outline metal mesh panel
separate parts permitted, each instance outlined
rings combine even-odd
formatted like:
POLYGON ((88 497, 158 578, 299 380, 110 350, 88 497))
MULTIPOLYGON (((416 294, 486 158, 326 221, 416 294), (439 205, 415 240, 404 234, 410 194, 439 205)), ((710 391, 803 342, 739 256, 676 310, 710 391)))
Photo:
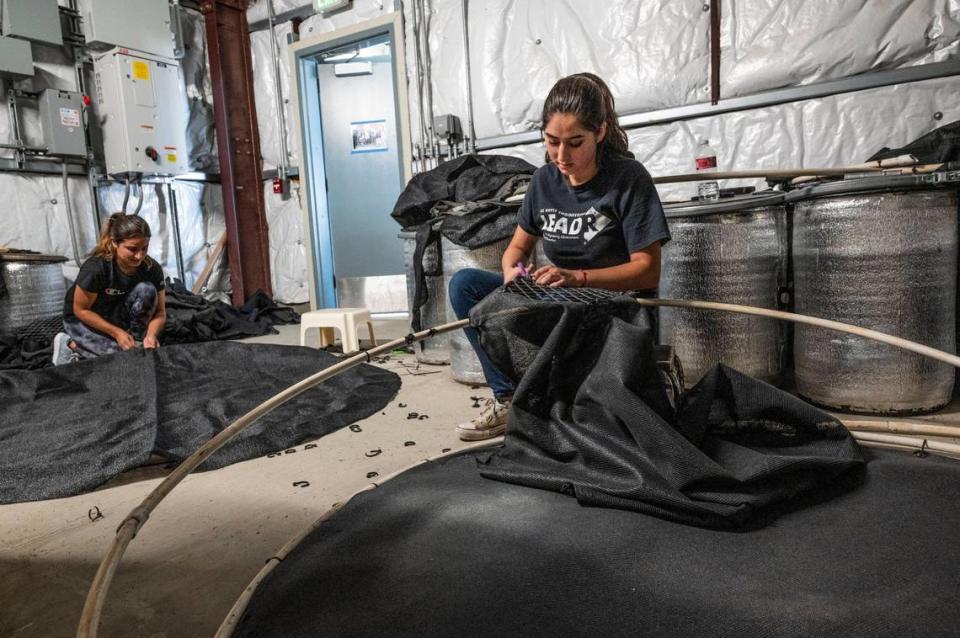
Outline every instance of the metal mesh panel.
POLYGON ((623 292, 592 288, 578 288, 552 287, 538 284, 528 277, 518 277, 505 286, 505 290, 531 300, 567 303, 585 303, 589 304, 603 302, 616 297, 623 296, 623 292))

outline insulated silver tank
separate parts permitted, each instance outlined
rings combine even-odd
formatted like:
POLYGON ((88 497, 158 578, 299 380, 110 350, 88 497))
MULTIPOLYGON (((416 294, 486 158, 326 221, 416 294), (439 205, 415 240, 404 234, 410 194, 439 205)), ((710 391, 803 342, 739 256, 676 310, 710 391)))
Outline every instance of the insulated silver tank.
POLYGON ((66 258, 58 256, 23 254, 0 254, 0 333, 14 333, 36 321, 62 316, 63 307, 66 289, 61 264, 66 258))
MULTIPOLYGON (((480 269, 498 273, 502 272, 501 263, 502 257, 510 241, 509 238, 475 249, 471 249, 455 244, 443 236, 442 241, 442 259, 445 287, 449 288, 450 278, 459 271, 468 268, 480 269)), ((462 330, 450 333, 450 353, 451 373, 454 380, 462 383, 482 385, 486 383, 479 360, 462 330)), ((447 297, 446 316, 448 322, 457 321, 456 317, 447 297)))
MULTIPOLYGON (((780 194, 762 194, 707 204, 688 204, 666 208, 672 239, 663 249, 659 297, 664 298, 704 300, 779 309, 779 293, 786 285, 786 215, 780 194)), ((682 364, 686 386, 692 386, 719 362, 746 374, 771 383, 779 382, 784 369, 787 328, 776 320, 745 315, 661 307, 659 311, 660 342, 673 347, 682 364)))
MULTIPOLYGON (((895 335, 949 352, 955 352, 958 237, 957 197, 950 191, 889 192, 819 196, 831 188, 807 188, 810 198, 795 203, 793 241, 795 300, 796 312, 841 321, 895 335)), ((950 402, 956 373, 952 366, 893 347, 838 332, 796 325, 794 343, 797 393, 820 404, 841 410, 875 414, 929 412, 950 402)))
MULTIPOLYGON (((441 325, 446 322, 447 290, 445 281, 441 271, 440 252, 435 243, 424 251, 423 262, 425 273, 434 272, 439 274, 426 276, 427 301, 421 309, 421 325, 423 329, 441 325)), ((450 337, 448 332, 424 340, 414 345, 417 360, 423 363, 441 365, 450 363, 450 337)), ((412 316, 416 283, 414 269, 414 258, 416 246, 416 233, 412 231, 404 231, 399 234, 400 239, 404 240, 404 258, 406 277, 408 308, 412 316)))

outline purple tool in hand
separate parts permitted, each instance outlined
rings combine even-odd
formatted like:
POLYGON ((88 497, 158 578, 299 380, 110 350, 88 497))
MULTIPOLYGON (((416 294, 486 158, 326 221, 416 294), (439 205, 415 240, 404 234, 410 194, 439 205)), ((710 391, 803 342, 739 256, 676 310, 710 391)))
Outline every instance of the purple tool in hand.
POLYGON ((529 273, 526 268, 523 262, 521 261, 517 263, 517 267, 521 276, 524 277, 529 277, 529 273))

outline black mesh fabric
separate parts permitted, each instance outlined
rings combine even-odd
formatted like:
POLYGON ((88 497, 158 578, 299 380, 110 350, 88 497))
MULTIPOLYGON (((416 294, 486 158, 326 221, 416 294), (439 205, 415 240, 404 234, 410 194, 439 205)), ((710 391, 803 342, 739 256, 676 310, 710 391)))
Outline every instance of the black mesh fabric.
MULTIPOLYGON (((94 488, 116 474, 144 463, 153 451, 178 463, 227 425, 279 391, 339 361, 334 355, 308 348, 230 343, 208 343, 165 347, 152 351, 131 351, 38 371, 0 371, 0 504, 67 496, 94 488)), ((321 436, 379 411, 399 391, 400 379, 394 372, 363 364, 309 390, 264 417, 206 461, 201 469, 211 469, 289 447, 307 438, 321 436)))
POLYGON ((953 541, 960 526, 960 462, 896 452, 867 450, 870 461, 860 483, 844 476, 827 491, 781 510, 773 525, 736 533, 691 526, 621 510, 583 507, 561 494, 480 478, 475 469, 481 451, 423 464, 351 500, 280 562, 255 593, 235 635, 244 637, 367 636, 540 636, 833 637, 957 636, 960 608, 954 603, 960 586, 960 544, 953 541))
POLYGON ((627 296, 613 297, 610 292, 575 289, 550 289, 524 281, 512 283, 487 297, 471 313, 471 323, 479 330, 484 347, 496 365, 518 383, 512 405, 505 446, 481 467, 482 476, 574 495, 582 504, 635 510, 686 523, 716 527, 735 527, 759 523, 758 511, 834 481, 840 475, 863 464, 858 445, 838 420, 793 396, 722 365, 717 367, 684 396, 675 414, 661 380, 653 353, 654 325, 651 312, 627 296))

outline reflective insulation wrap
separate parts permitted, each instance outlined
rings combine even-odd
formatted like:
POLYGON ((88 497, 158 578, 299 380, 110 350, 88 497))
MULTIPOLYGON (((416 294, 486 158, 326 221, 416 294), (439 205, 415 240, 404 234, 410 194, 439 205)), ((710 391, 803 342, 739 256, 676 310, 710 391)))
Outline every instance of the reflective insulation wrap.
MULTIPOLYGON (((425 273, 441 272, 439 275, 426 275, 427 300, 420 310, 421 314, 421 324, 424 329, 441 325, 447 322, 447 283, 440 269, 440 253, 435 244, 430 244, 423 253, 423 264, 425 273)), ((417 360, 425 364, 450 364, 450 333, 445 333, 424 340, 414 346, 417 360)), ((408 309, 413 313, 416 282, 414 271, 414 257, 416 246, 416 232, 401 232, 398 237, 404 241, 404 258, 408 309)))
MULTIPOLYGON (((471 268, 486 270, 500 274, 502 257, 509 243, 509 238, 473 250, 454 244, 444 237, 441 239, 444 288, 448 291, 450 280, 453 275, 462 269, 471 268)), ((450 333, 450 361, 452 378, 461 383, 485 385, 486 381, 479 360, 462 330, 450 333)), ((448 322, 458 320, 447 298, 446 306, 446 317, 448 322)))
POLYGON ((55 263, 38 261, 0 261, 0 278, 2 282, 0 293, 0 333, 11 334, 35 321, 55 317, 62 314, 66 290, 62 267, 58 259, 55 263))
MULTIPOLYGON (((797 202, 794 214, 793 247, 794 291, 796 312, 844 322, 888 333, 945 351, 956 352, 957 200, 955 193, 931 191, 842 196, 797 202)), ((949 402, 954 384, 954 367, 897 348, 845 334, 797 325, 794 338, 796 384, 798 393, 813 401, 836 409, 875 414, 933 411, 949 402)))
MULTIPOLYGON (((659 296, 663 298, 705 300, 778 309, 778 293, 785 280, 787 247, 785 209, 780 205, 747 211, 669 220, 673 240, 664 246, 659 296)), ((753 377, 775 384, 782 374, 786 340, 786 328, 781 322, 754 316, 662 307, 660 311, 660 342, 673 347, 682 364, 686 385, 690 387, 719 362, 753 377)))

